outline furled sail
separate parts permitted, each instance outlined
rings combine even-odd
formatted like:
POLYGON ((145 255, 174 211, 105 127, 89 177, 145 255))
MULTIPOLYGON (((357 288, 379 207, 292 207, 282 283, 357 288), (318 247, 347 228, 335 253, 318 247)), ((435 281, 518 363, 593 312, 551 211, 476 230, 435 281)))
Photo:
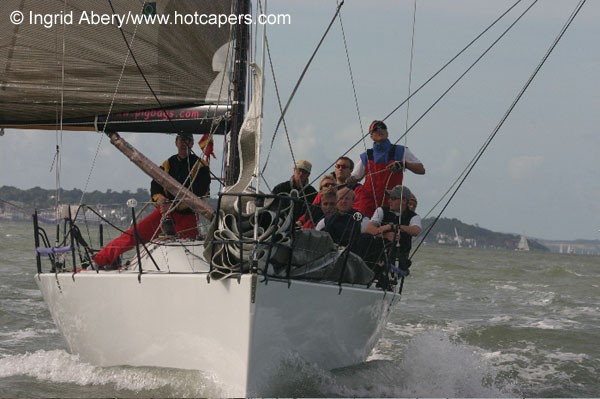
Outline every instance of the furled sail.
POLYGON ((229 84, 228 73, 231 24, 200 23, 199 15, 228 15, 232 13, 231 0, 157 0, 145 3, 139 0, 118 0, 104 1, 82 0, 1 0, 0 5, 0 83, 0 126, 11 127, 56 128, 62 119, 62 128, 76 130, 104 130, 105 123, 108 131, 175 132, 187 131, 201 133, 214 126, 214 121, 221 122, 226 114, 229 84), (109 25, 99 21, 99 16, 111 18, 109 25))

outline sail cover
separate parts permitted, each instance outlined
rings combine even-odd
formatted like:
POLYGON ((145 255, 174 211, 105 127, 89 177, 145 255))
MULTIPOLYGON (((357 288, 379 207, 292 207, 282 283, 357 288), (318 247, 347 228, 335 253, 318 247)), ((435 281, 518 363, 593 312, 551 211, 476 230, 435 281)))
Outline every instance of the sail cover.
MULTIPOLYGON (((221 116, 228 107, 213 107, 227 102, 229 84, 227 66, 229 62, 231 24, 210 23, 209 16, 232 15, 232 1, 160 0, 149 2, 135 0, 1 0, 0 6, 0 125, 36 127, 56 125, 61 119, 65 128, 91 127, 102 125, 108 116, 109 121, 126 123, 140 122, 140 126, 127 131, 183 131, 182 125, 172 125, 171 120, 203 121, 218 109, 221 116)), ((195 130, 192 122, 185 130, 195 130)))

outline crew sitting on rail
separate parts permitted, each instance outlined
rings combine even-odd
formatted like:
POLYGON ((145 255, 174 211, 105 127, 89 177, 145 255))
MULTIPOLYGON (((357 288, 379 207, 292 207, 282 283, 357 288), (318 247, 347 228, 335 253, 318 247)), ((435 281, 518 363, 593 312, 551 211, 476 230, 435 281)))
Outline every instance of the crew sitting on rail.
POLYGON ((308 211, 301 216, 296 222, 298 226, 304 229, 308 229, 315 228, 315 225, 325 216, 336 211, 336 193, 337 189, 335 185, 335 181, 332 175, 326 175, 320 180, 319 187, 319 192, 310 206, 308 211), (327 196, 327 203, 323 205, 322 201, 327 196))
POLYGON ((400 274, 407 275, 411 263, 408 257, 412 246, 412 238, 421 233, 421 217, 408 208, 408 202, 412 196, 411 191, 405 186, 398 185, 390 190, 386 190, 386 193, 389 197, 389 207, 380 207, 376 209, 365 230, 368 233, 383 240, 383 246, 389 248, 388 259, 391 264, 399 269, 400 274))
POLYGON ((357 243, 357 239, 360 234, 364 232, 369 220, 369 219, 353 208, 355 197, 355 192, 346 187, 337 191, 336 196, 336 200, 337 212, 323 218, 316 226, 316 230, 327 231, 331 236, 334 242, 340 245, 345 246, 351 245, 351 250, 357 243))
MULTIPOLYGON (((294 189, 298 191, 301 202, 294 203, 294 209, 293 218, 294 222, 307 211, 308 205, 312 203, 317 195, 317 191, 314 187, 310 185, 308 179, 311 173, 312 165, 309 161, 303 160, 297 161, 293 170, 293 174, 290 179, 276 185, 271 192, 274 194, 288 194, 294 189)), ((282 201, 282 205, 287 205, 286 201, 282 201)), ((277 206, 277 202, 274 202, 274 210, 277 206)))

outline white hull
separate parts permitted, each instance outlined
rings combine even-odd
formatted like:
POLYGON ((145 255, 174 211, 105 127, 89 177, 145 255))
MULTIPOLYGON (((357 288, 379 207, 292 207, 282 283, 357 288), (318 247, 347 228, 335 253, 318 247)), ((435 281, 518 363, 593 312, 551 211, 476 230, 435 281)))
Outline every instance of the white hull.
MULTIPOLYGON (((65 337, 71 352, 80 355, 82 360, 98 366, 126 365, 167 367, 202 370, 215 376, 228 396, 260 395, 269 384, 271 377, 275 375, 282 360, 291 354, 299 355, 306 362, 316 363, 320 368, 331 369, 363 362, 377 342, 395 296, 377 289, 343 287, 340 295, 338 285, 294 280, 288 288, 288 281, 270 279, 266 284, 260 276, 242 275, 240 279, 207 280, 207 273, 167 273, 161 266, 161 272, 144 272, 139 283, 136 271, 114 272, 48 273, 36 275, 36 281, 59 329, 65 337)), ((171 251, 175 257, 180 251, 174 246, 171 251)))

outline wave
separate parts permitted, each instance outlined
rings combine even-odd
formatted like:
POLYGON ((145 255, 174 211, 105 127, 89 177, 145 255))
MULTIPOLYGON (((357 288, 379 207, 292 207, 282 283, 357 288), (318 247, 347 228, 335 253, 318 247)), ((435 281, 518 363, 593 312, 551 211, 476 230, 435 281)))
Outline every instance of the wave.
POLYGON ((516 389, 512 382, 501 378, 497 370, 488 361, 486 352, 480 349, 454 340, 446 333, 439 330, 433 330, 416 335, 401 352, 396 351, 389 355, 398 358, 394 360, 373 360, 359 366, 334 371, 336 391, 326 393, 349 397, 514 397, 516 389))
POLYGON ((17 376, 29 376, 38 380, 60 384, 69 384, 81 386, 105 386, 103 391, 105 396, 107 391, 106 387, 112 388, 118 396, 129 396, 133 393, 144 393, 143 396, 166 397, 214 397, 225 396, 221 387, 209 376, 199 371, 167 369, 144 367, 111 367, 107 368, 97 367, 80 361, 78 356, 69 354, 62 350, 56 350, 48 351, 40 350, 33 353, 14 355, 0 358, 0 378, 5 378, 17 376))
MULTIPOLYGON (((266 396, 307 397, 405 397, 409 396, 448 397, 501 397, 514 396, 513 387, 509 384, 499 385, 497 370, 490 366, 484 353, 474 347, 452 341, 448 335, 438 331, 421 333, 409 342, 404 349, 401 362, 392 358, 372 360, 359 365, 331 371, 321 369, 298 358, 289 358, 280 369, 277 377, 270 381, 266 396)), ((67 385, 60 388, 62 392, 77 390, 68 386, 90 387, 102 386, 103 395, 125 396, 129 395, 171 397, 223 396, 227 390, 208 375, 198 371, 137 367, 96 367, 80 361, 79 357, 61 350, 39 351, 30 353, 0 357, 0 378, 28 376, 41 381, 67 385)))

